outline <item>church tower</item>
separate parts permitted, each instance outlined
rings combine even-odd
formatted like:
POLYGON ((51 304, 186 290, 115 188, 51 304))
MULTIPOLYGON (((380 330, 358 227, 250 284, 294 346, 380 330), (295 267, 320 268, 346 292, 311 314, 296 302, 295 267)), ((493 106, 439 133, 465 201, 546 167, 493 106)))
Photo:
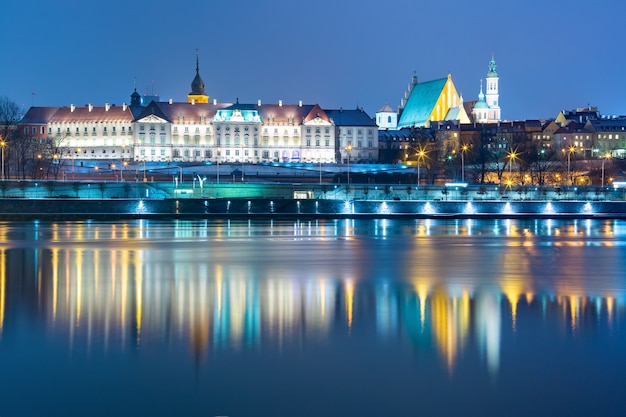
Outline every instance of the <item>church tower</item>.
POLYGON ((196 74, 191 84, 191 91, 188 95, 188 103, 208 103, 209 97, 205 92, 205 86, 204 82, 200 76, 199 71, 199 62, 198 53, 196 50, 196 74))
POLYGON ((488 73, 486 79, 486 89, 485 100, 489 109, 489 121, 501 121, 501 112, 499 104, 499 78, 496 70, 497 66, 493 56, 488 66, 488 73))

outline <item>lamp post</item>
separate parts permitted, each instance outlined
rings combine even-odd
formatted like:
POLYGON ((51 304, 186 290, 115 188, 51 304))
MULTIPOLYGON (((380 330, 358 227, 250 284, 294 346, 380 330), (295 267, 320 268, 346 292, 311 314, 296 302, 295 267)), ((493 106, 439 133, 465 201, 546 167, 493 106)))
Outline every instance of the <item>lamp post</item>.
POLYGON ((40 179, 42 178, 42 173, 43 169, 41 165, 42 157, 41 153, 37 155, 37 160, 38 160, 36 176, 40 179))
POLYGON ((465 182, 464 177, 464 154, 469 148, 467 144, 464 144, 461 148, 462 169, 462 177, 461 179, 463 183, 465 182))
POLYGON ((572 181, 570 168, 571 160, 571 156, 576 150, 577 149, 573 146, 570 146, 568 149, 567 171, 568 179, 568 185, 572 185, 572 181))
POLYGON ((601 178, 602 176, 601 184, 602 188, 604 188, 605 170, 605 163, 609 158, 610 160, 611 156, 610 152, 607 152, 602 159, 602 164, 601 169, 602 167, 602 173, 601 178))
POLYGON ((322 156, 320 151, 319 158, 319 182, 321 186, 322 184, 322 156))
POLYGON ((352 149, 352 145, 350 144, 348 144, 345 148, 345 149, 347 153, 347 166, 348 170, 347 175, 347 183, 349 189, 350 183, 350 153, 352 149))
POLYGON ((6 144, 7 143, 3 140, 5 139, 0 139, 1 157, 1 163, 2 177, 2 181, 6 180, 5 179, 5 175, 4 156, 4 152, 6 144))
POLYGON ((146 171, 146 162, 144 159, 143 164, 143 181, 146 182, 147 182, 146 171))
POLYGON ((122 167, 120 173, 120 178, 122 182, 124 181, 123 176, 123 172, 125 167, 128 166, 128 161, 123 161, 122 163, 122 167))
POLYGON ((510 159, 509 164, 509 179, 512 180, 512 166, 514 161, 517 157, 517 153, 515 151, 511 151, 510 153, 509 151, 508 158, 510 159))
POLYGON ((426 153, 423 149, 422 149, 418 151, 418 158, 417 181, 417 187, 419 187, 420 183, 420 162, 423 160, 426 153))
POLYGON ((221 149, 219 148, 217 148, 216 152, 217 166, 216 183, 219 184, 220 182, 220 161, 221 149))

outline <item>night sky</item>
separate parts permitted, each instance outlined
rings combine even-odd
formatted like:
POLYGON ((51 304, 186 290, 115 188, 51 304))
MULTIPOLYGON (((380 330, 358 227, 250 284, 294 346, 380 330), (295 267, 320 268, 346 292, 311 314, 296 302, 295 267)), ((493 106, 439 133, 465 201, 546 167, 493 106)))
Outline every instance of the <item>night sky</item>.
POLYGON ((183 2, 153 1, 5 0, 0 11, 2 63, 0 93, 22 106, 62 106, 129 102, 135 83, 139 94, 158 94, 162 100, 186 101, 195 72, 196 48, 199 52, 200 72, 211 100, 274 103, 281 99, 286 103, 318 103, 325 108, 364 108, 371 116, 386 103, 396 108, 414 73, 421 82, 452 75, 455 85, 466 101, 475 100, 492 54, 496 60, 500 77, 500 101, 503 119, 554 118, 560 110, 593 105, 606 115, 626 114, 626 77, 622 27, 626 1, 612 0, 558 2, 551 0, 530 0, 523 2, 472 2, 461 0, 424 2, 416 0, 252 1, 187 0, 183 2))

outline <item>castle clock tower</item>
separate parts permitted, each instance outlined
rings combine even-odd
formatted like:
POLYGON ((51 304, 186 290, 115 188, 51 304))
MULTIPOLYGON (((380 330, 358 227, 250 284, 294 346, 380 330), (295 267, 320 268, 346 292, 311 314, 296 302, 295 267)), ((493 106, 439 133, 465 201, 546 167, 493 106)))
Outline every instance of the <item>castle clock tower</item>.
POLYGON ((188 103, 208 103, 209 97, 205 92, 205 85, 199 73, 199 65, 198 52, 196 51, 197 58, 196 61, 196 74, 191 84, 191 91, 188 95, 188 103))

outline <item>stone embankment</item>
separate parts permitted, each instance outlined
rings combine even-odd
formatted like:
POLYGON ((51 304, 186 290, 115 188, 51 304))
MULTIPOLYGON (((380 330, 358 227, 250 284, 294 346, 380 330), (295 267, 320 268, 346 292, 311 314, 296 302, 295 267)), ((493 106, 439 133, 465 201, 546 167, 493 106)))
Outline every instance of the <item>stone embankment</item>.
POLYGON ((80 199, 74 198, 30 199, 0 198, 0 218, 4 220, 29 219, 55 220, 62 219, 173 218, 226 218, 249 217, 354 218, 364 217, 381 218, 397 217, 416 218, 504 218, 527 217, 547 218, 556 217, 591 218, 626 218, 626 201, 460 201, 406 201, 315 199, 222 198, 218 199, 197 198, 147 199, 138 198, 124 199, 80 199))

